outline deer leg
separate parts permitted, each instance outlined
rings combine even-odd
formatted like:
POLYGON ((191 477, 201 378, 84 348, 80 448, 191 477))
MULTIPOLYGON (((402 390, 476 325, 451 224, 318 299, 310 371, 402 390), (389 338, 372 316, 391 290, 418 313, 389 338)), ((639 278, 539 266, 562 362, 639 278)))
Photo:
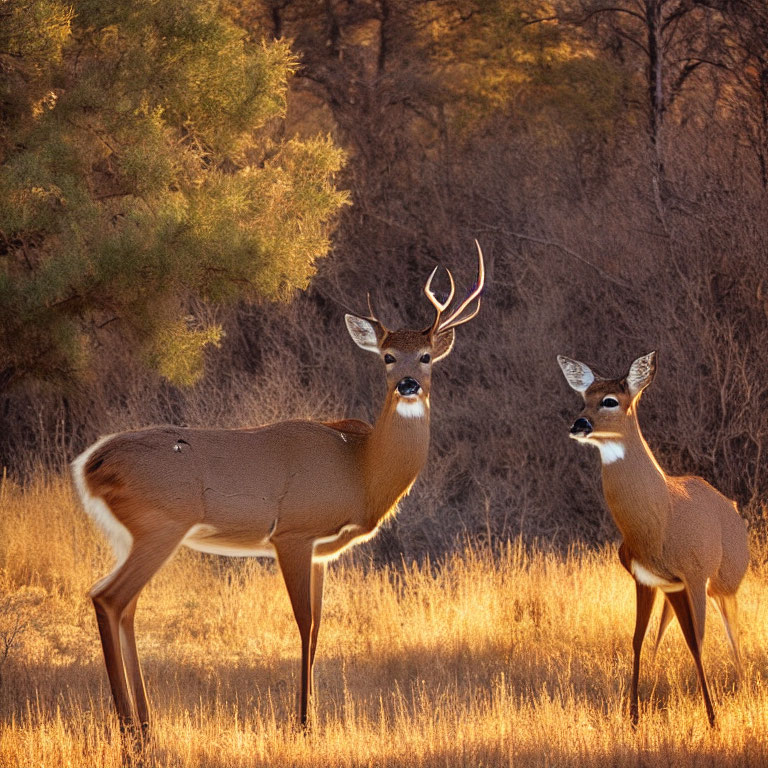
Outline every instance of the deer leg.
POLYGON ((297 623, 301 639, 301 684, 299 704, 299 722, 302 727, 306 727, 311 685, 312 664, 311 641, 313 631, 312 608, 312 575, 313 571, 312 554, 313 549, 311 541, 293 541, 289 542, 274 542, 278 561, 289 595, 295 619, 297 623))
POLYGON ((670 622, 675 614, 668 600, 664 599, 657 635, 653 650, 653 659, 655 660, 659 647, 670 622))
POLYGON ((687 585, 683 591, 666 593, 666 597, 671 604, 680 624, 684 637, 693 657, 699 681, 710 726, 715 726, 715 716, 701 659, 702 640, 704 635, 706 610, 706 591, 703 585, 694 587, 687 585))
MULTIPOLYGON (((135 722, 131 694, 126 675, 126 662, 134 682, 136 669, 140 673, 132 627, 132 611, 129 610, 129 619, 124 623, 124 615, 133 602, 133 609, 139 593, 149 580, 174 552, 183 537, 183 532, 161 534, 154 532, 141 539, 135 539, 132 550, 124 563, 109 580, 98 587, 98 591, 91 595, 97 618, 108 676, 122 731, 133 729, 135 722), (130 631, 126 634, 125 626, 130 626, 130 631), (128 641, 124 647, 123 639, 128 641)), ((134 693, 145 700, 137 703, 139 718, 148 716, 143 683, 140 690, 134 686, 134 693)))
POLYGON ((314 562, 312 568, 312 581, 311 585, 312 605, 312 629, 310 641, 310 697, 314 692, 314 687, 313 668, 322 613, 323 591, 326 566, 324 562, 314 562))
POLYGON ((117 611, 108 603, 101 600, 99 594, 92 597, 110 686, 121 729, 124 732, 131 727, 133 720, 133 707, 126 678, 121 646, 119 628, 119 616, 117 611))
POLYGON ((134 619, 138 598, 137 594, 127 606, 120 619, 120 631, 121 643, 126 671, 133 698, 140 727, 144 737, 148 736, 150 720, 149 706, 143 677, 137 651, 134 630, 134 619))
POLYGON ((632 556, 626 544, 623 540, 619 547, 618 552, 618 556, 621 564, 630 575, 632 575, 631 562, 632 556))
POLYGON ((656 594, 656 589, 644 585, 636 581, 636 619, 633 640, 633 649, 634 655, 630 699, 630 719, 634 728, 638 722, 638 687, 641 651, 656 594))
POLYGON ((725 629, 728 641, 731 648, 737 673, 737 676, 740 681, 743 679, 743 670, 738 633, 737 610, 737 600, 736 595, 713 594, 712 598, 720 613, 725 629))

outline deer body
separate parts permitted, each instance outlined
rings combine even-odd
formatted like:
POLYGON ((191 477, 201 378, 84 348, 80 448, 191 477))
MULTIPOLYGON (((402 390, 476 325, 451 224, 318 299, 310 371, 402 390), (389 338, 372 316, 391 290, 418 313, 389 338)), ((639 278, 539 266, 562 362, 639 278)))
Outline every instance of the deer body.
POLYGON ((478 244, 478 280, 472 292, 447 318, 442 316, 454 297, 453 278, 449 298, 440 303, 430 289, 434 270, 424 290, 437 312, 433 324, 424 330, 389 331, 374 317, 346 316, 347 327, 357 345, 382 357, 387 373, 387 394, 375 426, 349 419, 335 422, 287 421, 252 429, 193 429, 165 426, 127 432, 102 438, 72 462, 73 478, 85 509, 107 533, 116 555, 116 568, 91 589, 110 685, 122 728, 148 730, 149 708, 132 628, 140 590, 180 546, 220 555, 276 557, 283 576, 301 637, 302 649, 299 721, 305 725, 312 686, 312 670, 321 615, 325 564, 350 546, 370 538, 411 487, 426 462, 429 443, 431 365, 451 352, 456 328, 476 315, 484 279, 482 254, 478 244))
POLYGON ((426 460, 429 440, 428 410, 421 419, 405 418, 395 413, 364 434, 311 422, 284 422, 251 430, 211 430, 164 427, 121 433, 102 443, 82 466, 89 493, 101 499, 134 540, 156 524, 145 511, 149 508, 161 515, 164 529, 171 520, 187 531, 181 543, 197 550, 217 554, 276 556, 274 543, 285 537, 300 537, 317 547, 325 558, 339 554, 357 538, 371 534, 417 478, 426 460), (170 463, 169 472, 159 474, 156 467, 170 463), (336 537, 333 542, 318 540, 336 537))
POLYGON ((737 590, 748 566, 747 530, 734 502, 728 499, 703 479, 696 476, 671 477, 661 469, 642 435, 637 416, 639 397, 655 375, 655 352, 634 362, 626 378, 609 380, 598 377, 583 363, 559 356, 558 361, 569 384, 583 395, 586 407, 571 428, 571 437, 599 448, 602 461, 602 483, 606 501, 623 539, 619 552, 620 560, 636 581, 637 607, 630 713, 633 723, 638 722, 638 683, 640 654, 657 589, 666 597, 655 647, 657 648, 674 611, 695 661, 709 721, 714 724, 714 714, 701 661, 701 647, 704 636, 707 594, 714 600, 721 613, 738 671, 742 670, 735 628, 737 590))
POLYGON ((635 414, 632 426, 624 435, 625 456, 622 460, 602 465, 603 489, 607 504, 620 531, 626 548, 633 556, 629 567, 635 578, 649 586, 676 589, 684 580, 709 579, 711 589, 719 593, 735 593, 746 569, 748 561, 746 528, 733 503, 701 478, 696 476, 669 477, 660 468, 641 434, 635 414), (654 575, 659 583, 654 584, 654 575))

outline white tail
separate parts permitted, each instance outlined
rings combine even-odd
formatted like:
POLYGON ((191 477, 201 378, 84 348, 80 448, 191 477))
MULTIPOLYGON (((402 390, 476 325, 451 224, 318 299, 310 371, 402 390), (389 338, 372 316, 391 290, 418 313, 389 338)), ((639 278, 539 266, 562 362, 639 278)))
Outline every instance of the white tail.
POLYGON ((584 397, 584 409, 569 431, 575 440, 598 447, 601 455, 603 488, 606 501, 623 538, 619 553, 622 563, 635 579, 637 599, 636 621, 633 644, 634 660, 629 714, 634 724, 638 719, 638 681, 641 650, 657 589, 661 590, 665 598, 656 648, 674 612, 677 617, 695 663, 709 721, 714 725, 715 717, 701 660, 701 648, 704 637, 707 593, 718 606, 740 675, 741 666, 736 627, 736 593, 747 568, 749 559, 746 527, 734 503, 698 476, 671 477, 664 473, 641 434, 637 414, 639 398, 656 373, 656 355, 652 353, 635 360, 624 378, 603 380, 584 364, 561 356, 557 358, 567 382, 584 397))
POLYGON ((288 421, 252 429, 234 430, 189 429, 167 426, 117 434, 101 439, 72 462, 73 479, 86 510, 107 533, 118 560, 114 570, 91 589, 108 675, 121 726, 148 730, 149 708, 135 643, 134 614, 141 589, 181 544, 205 552, 229 555, 264 555, 278 558, 301 637, 302 652, 299 721, 305 725, 312 682, 312 668, 320 623, 325 563, 352 545, 369 539, 411 486, 428 458, 431 366, 452 350, 455 327, 476 315, 484 282, 483 257, 478 244, 478 280, 472 292, 446 320, 442 316, 450 301, 441 304, 431 291, 431 277, 424 289, 437 311, 435 321, 424 330, 387 330, 370 309, 370 317, 346 316, 348 332, 359 346, 380 356, 386 366, 387 394, 375 426, 354 419, 335 422, 288 421))

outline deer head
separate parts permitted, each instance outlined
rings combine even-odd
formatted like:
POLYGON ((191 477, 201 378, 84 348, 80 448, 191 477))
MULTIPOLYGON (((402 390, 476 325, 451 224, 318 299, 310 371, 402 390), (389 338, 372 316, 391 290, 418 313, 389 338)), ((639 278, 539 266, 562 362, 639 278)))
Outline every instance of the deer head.
POLYGON ((625 377, 614 379, 606 379, 597 375, 584 363, 559 355, 558 362, 568 384, 584 398, 584 408, 570 428, 570 437, 584 443, 594 445, 600 449, 605 464, 624 457, 624 438, 630 428, 634 428, 637 422, 636 405, 642 392, 653 380, 656 370, 656 353, 652 352, 635 360, 625 377))
POLYGON ((420 415, 429 397, 432 365, 447 356, 453 348, 456 327, 471 320, 479 311, 481 294, 484 284, 484 267, 482 251, 476 240, 478 256, 478 274, 477 281, 467 297, 453 311, 448 311, 455 294, 455 284, 450 271, 446 269, 450 283, 449 296, 442 302, 435 296, 431 286, 438 267, 433 270, 424 287, 425 294, 435 309, 435 318, 429 326, 421 330, 403 329, 393 331, 386 328, 376 316, 369 298, 369 316, 346 315, 345 320, 350 335, 358 346, 381 357, 386 368, 388 394, 396 399, 398 411, 404 415, 420 415))

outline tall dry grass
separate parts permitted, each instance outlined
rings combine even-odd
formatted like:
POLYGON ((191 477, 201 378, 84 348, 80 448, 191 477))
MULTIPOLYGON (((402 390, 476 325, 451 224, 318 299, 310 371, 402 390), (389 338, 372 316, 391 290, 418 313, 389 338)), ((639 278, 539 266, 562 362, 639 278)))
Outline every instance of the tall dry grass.
MULTIPOLYGON (((203 767, 268 766, 763 766, 768 760, 768 604, 766 547, 758 546, 740 595, 746 682, 738 688, 721 627, 711 621, 704 656, 721 725, 708 729, 691 660, 677 628, 671 630, 655 663, 646 655, 641 683, 642 719, 636 732, 629 727, 626 709, 635 590, 610 547, 595 551, 577 547, 563 556, 526 547, 518 540, 489 552, 471 545, 439 562, 372 568, 364 550, 331 566, 316 670, 317 696, 312 730, 304 736, 293 728, 299 649, 298 635, 280 577, 272 564, 254 560, 224 560, 182 550, 144 591, 137 617, 137 633, 154 712, 154 739, 142 765, 203 767)), ((0 765, 5 768, 125 765, 87 588, 110 567, 109 549, 78 508, 65 479, 47 479, 22 490, 6 480, 0 488, 0 675, 0 765)), ((419 514, 411 506, 400 514, 419 514)))

